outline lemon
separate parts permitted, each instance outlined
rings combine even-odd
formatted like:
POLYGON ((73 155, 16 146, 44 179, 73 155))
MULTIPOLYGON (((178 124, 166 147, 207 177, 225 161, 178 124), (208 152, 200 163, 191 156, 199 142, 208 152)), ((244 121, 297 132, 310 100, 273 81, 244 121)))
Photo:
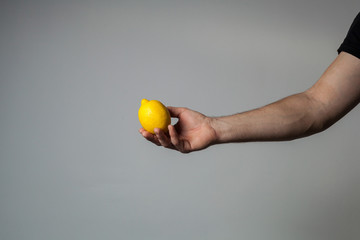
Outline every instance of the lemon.
POLYGON ((168 131, 168 126, 171 122, 171 120, 170 115, 168 110, 160 101, 156 100, 152 100, 142 99, 140 108, 139 109, 138 114, 139 120, 143 128, 147 131, 153 134, 154 134, 154 130, 155 128, 159 128, 166 132, 168 131))

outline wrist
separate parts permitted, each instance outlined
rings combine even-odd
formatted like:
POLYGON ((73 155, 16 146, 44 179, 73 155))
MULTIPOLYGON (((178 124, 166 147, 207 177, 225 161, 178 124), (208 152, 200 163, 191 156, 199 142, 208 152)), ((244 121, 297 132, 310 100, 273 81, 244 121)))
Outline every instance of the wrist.
POLYGON ((225 143, 224 138, 224 123, 221 119, 220 117, 211 117, 209 118, 210 122, 210 125, 212 128, 214 132, 214 138, 213 140, 214 144, 225 143))
POLYGON ((215 117, 211 118, 211 123, 215 133, 215 138, 214 142, 217 144, 224 143, 236 142, 240 142, 244 141, 244 130, 243 132, 244 127, 241 127, 240 120, 237 115, 231 115, 229 116, 219 117, 215 117))

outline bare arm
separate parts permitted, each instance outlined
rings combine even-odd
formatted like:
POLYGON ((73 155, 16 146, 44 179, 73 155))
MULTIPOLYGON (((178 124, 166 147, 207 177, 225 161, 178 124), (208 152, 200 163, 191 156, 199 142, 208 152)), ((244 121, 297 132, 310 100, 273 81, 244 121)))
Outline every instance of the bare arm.
POLYGON ((218 143, 229 142, 260 141, 266 141, 289 140, 304 137, 324 130, 330 126, 342 117, 359 103, 360 97, 360 59, 342 51, 317 82, 311 88, 304 92, 290 96, 261 108, 247 112, 225 117, 214 118, 213 125, 216 130, 218 143))
POLYGON ((155 129, 155 136, 140 128, 140 133, 147 139, 158 145, 177 150, 181 152, 189 152, 203 149, 213 144, 233 142, 260 141, 272 141, 289 140, 304 137, 324 130, 337 121, 358 104, 360 100, 360 59, 357 58, 347 53, 341 52, 316 83, 307 91, 287 97, 274 103, 246 112, 223 117, 218 117, 212 118, 186 108, 181 108, 169 107, 170 112, 173 117, 179 118, 178 123, 174 126, 169 125, 169 136, 159 129, 155 129))

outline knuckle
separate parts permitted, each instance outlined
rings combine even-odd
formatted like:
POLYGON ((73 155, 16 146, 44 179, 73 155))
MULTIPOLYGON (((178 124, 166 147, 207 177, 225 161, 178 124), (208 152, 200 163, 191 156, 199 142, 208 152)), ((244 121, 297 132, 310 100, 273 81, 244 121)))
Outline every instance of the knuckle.
POLYGON ((180 153, 186 154, 190 152, 189 150, 182 149, 178 151, 182 152, 180 153))
POLYGON ((172 139, 172 144, 177 147, 179 147, 180 143, 179 145, 179 141, 175 140, 172 139))

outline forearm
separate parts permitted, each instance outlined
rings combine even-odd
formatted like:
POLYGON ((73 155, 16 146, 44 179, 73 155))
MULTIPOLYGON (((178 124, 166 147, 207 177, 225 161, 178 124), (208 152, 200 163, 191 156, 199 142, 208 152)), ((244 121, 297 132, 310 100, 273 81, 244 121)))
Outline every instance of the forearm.
POLYGON ((229 116, 213 118, 213 126, 216 132, 216 143, 237 142, 260 141, 274 141, 289 140, 306 136, 321 131, 323 127, 321 122, 317 116, 321 113, 321 109, 315 101, 306 92, 293 95, 271 104, 254 110, 229 116))
POLYGON ((319 132, 329 127, 337 121, 353 108, 360 102, 360 60, 348 53, 342 52, 329 67, 315 84, 309 89, 302 93, 293 95, 261 108, 246 112, 229 116, 216 118, 212 118, 212 124, 216 134, 215 143, 255 141, 272 141, 289 140, 306 136, 319 132))

